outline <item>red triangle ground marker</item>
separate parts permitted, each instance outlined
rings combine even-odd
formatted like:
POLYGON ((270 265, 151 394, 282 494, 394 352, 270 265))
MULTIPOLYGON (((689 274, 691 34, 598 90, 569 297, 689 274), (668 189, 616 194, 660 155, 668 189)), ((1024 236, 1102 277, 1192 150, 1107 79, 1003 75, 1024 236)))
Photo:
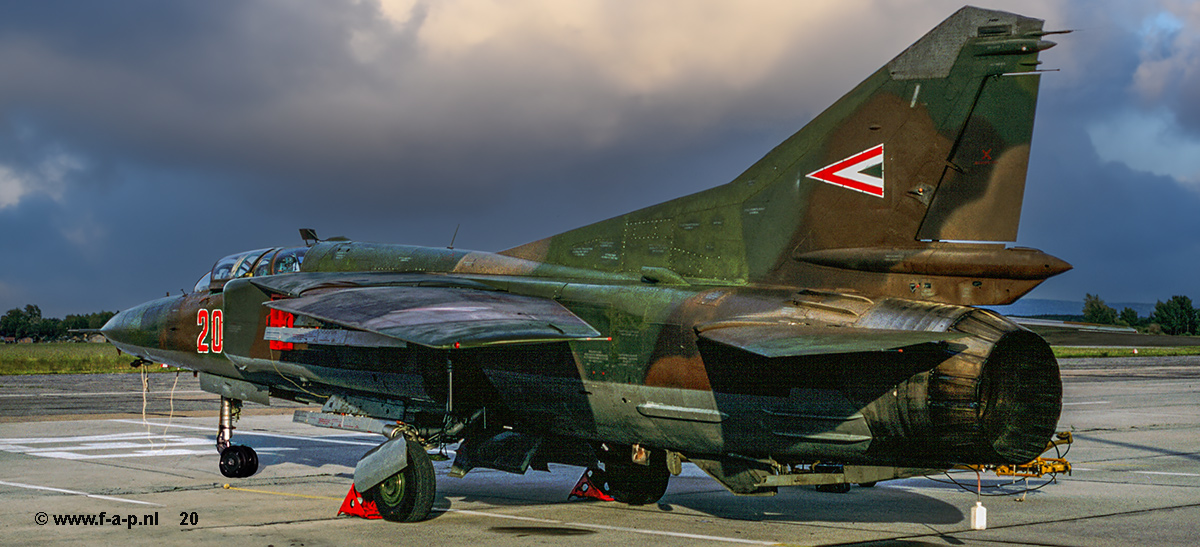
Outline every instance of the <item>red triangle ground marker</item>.
POLYGON ((590 499, 595 499, 605 501, 614 501, 614 498, 606 493, 601 486, 605 481, 603 477, 603 471, 596 469, 587 469, 581 477, 569 495, 568 500, 575 498, 590 499))
POLYGON ((374 501, 364 501, 363 497, 358 493, 353 483, 338 513, 338 517, 343 514, 369 519, 383 519, 378 511, 374 501))

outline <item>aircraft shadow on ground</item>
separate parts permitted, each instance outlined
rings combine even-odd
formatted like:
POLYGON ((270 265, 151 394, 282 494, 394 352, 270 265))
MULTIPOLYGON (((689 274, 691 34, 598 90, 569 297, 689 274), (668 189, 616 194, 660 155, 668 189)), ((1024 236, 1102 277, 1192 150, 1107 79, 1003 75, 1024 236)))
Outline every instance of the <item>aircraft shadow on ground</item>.
MULTIPOLYGON (((671 487, 659 503, 642 506, 622 506, 630 510, 669 513, 674 511, 700 513, 723 519, 753 521, 803 522, 841 522, 912 523, 936 525, 956 524, 965 521, 965 512, 975 501, 974 494, 962 491, 960 504, 949 503, 908 489, 882 485, 872 488, 854 487, 846 494, 819 492, 810 487, 782 488, 774 497, 753 497, 735 496, 713 483, 715 488, 695 489, 697 481, 708 481, 703 477, 682 477, 681 485, 671 487)), ((575 481, 573 473, 557 472, 552 477, 532 472, 522 476, 499 473, 485 475, 474 471, 463 479, 450 479, 439 472, 438 508, 478 502, 501 506, 556 505, 566 503, 614 503, 566 499, 575 481)), ((930 483, 939 488, 959 490, 955 485, 930 483)))
MULTIPOLYGON (((896 522, 926 524, 954 524, 964 521, 964 510, 947 502, 907 490, 886 487, 864 488, 856 487, 846 494, 820 492, 804 487, 782 489, 774 497, 742 497, 724 493, 710 494, 702 497, 686 494, 665 496, 657 506, 660 511, 673 511, 677 506, 725 519, 755 521, 808 522, 818 521, 831 522, 874 522, 883 523, 896 522)), ((969 507, 968 501, 965 495, 961 507, 969 507)))

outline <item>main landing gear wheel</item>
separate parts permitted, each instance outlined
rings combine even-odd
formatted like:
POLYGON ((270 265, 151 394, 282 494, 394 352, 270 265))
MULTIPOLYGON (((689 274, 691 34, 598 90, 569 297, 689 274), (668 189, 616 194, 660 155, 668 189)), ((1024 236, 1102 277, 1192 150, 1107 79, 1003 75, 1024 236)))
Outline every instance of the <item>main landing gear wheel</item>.
POLYGON ((427 519, 431 510, 436 490, 436 480, 431 460, 422 445, 411 440, 406 440, 408 464, 404 470, 389 477, 378 485, 362 492, 364 500, 375 502, 377 510, 384 519, 397 522, 415 522, 427 519))
POLYGON ((815 489, 819 492, 838 493, 848 493, 851 489, 851 485, 848 483, 837 483, 833 484, 825 484, 817 485, 815 489))
POLYGON ((248 446, 230 445, 221 451, 219 466, 222 475, 229 478, 244 478, 252 475, 258 470, 258 458, 256 452, 248 446))
POLYGON ((632 505, 643 505, 657 502, 664 494, 670 478, 670 474, 664 462, 657 458, 651 458, 649 465, 642 465, 631 462, 623 462, 605 461, 605 473, 607 485, 607 492, 616 501, 632 505))

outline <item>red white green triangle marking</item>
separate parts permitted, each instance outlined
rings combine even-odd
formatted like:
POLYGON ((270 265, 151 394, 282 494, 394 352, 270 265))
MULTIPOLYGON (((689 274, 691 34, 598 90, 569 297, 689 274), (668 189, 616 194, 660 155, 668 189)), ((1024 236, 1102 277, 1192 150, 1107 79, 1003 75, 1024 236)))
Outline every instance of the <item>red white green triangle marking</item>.
POLYGON ((807 175, 806 177, 882 198, 884 194, 883 162, 884 158, 884 145, 881 144, 836 162, 807 175), (867 175, 864 171, 880 166, 880 176, 867 175))

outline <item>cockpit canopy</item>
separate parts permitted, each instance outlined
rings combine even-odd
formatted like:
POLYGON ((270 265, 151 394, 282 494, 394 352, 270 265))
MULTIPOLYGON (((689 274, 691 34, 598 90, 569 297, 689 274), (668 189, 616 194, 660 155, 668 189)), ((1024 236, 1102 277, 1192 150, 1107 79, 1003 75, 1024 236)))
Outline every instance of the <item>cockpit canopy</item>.
POLYGON ((292 248, 276 248, 260 249, 233 254, 218 260, 210 272, 206 274, 197 282, 194 291, 220 291, 229 280, 243 277, 260 276, 299 272, 308 247, 294 247, 292 248))

